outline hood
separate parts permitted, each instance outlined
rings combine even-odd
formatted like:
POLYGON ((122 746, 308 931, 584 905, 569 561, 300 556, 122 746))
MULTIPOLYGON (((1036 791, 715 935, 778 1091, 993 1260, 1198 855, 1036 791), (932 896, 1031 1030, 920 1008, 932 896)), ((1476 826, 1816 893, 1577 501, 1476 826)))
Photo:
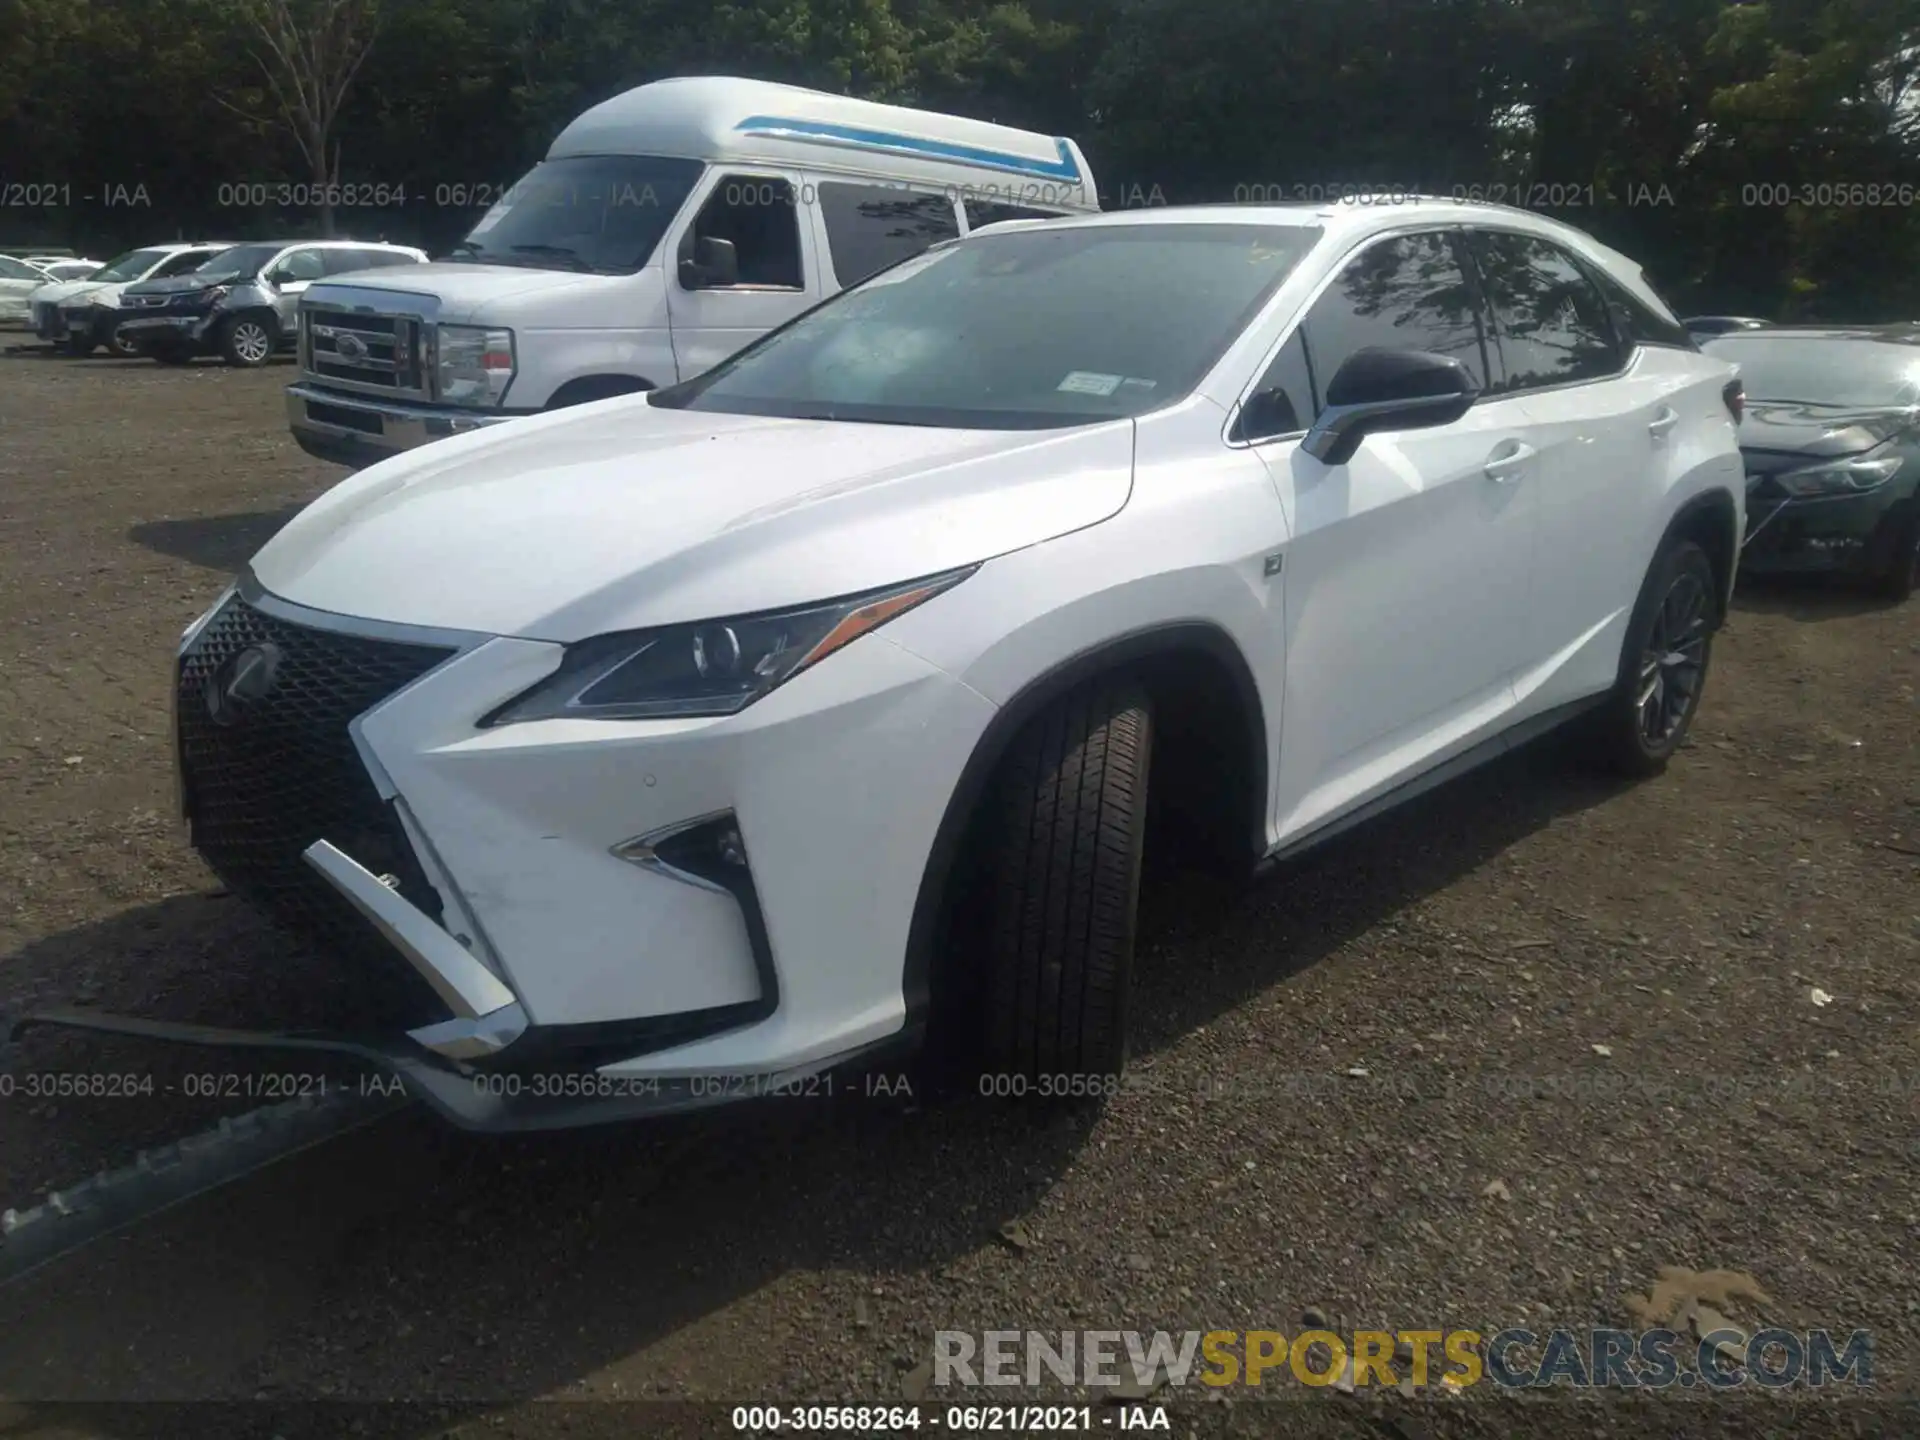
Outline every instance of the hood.
POLYGON ((395 266, 345 277, 337 282, 318 282, 309 287, 305 297, 316 303, 328 303, 329 292, 339 288, 362 292, 389 291, 399 296, 428 297, 437 302, 433 317, 448 322, 513 323, 522 313, 533 312, 544 329, 575 325, 604 326, 609 305, 635 314, 635 284, 659 286, 659 270, 643 270, 637 275, 599 275, 568 271, 463 263, 434 263, 425 265, 395 266))
POLYGON ((213 284, 238 284, 251 277, 242 276, 216 281, 193 274, 167 278, 141 281, 126 285, 120 293, 139 295, 188 293, 207 288, 213 284))
POLYGON ((1133 421, 1118 421, 1067 431, 992 432, 706 414, 653 408, 644 397, 620 397, 439 441, 371 467, 336 486, 292 520, 254 559, 252 569, 265 588, 299 604, 362 618, 569 642, 599 633, 776 609, 846 595, 978 562, 1103 521, 1124 506, 1132 485, 1133 421))
POLYGON ((1763 462, 1759 468, 1749 463, 1749 469, 1763 468, 1767 457, 1796 462, 1840 458, 1870 450, 1913 425, 1916 412, 1905 408, 1856 408, 1748 400, 1737 435, 1742 451, 1763 462))
POLYGON ((86 280, 72 280, 46 283, 27 293, 27 300, 33 304, 57 304, 95 287, 97 282, 86 280))

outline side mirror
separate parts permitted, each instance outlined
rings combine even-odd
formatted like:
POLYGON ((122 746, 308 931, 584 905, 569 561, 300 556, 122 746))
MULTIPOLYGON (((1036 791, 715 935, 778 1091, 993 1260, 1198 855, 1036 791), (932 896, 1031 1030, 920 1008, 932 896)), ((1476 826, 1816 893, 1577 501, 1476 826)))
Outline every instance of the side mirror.
POLYGON ((1341 366, 1328 385, 1325 408, 1300 445, 1302 449, 1327 465, 1347 464, 1367 434, 1447 425, 1463 416, 1479 395, 1479 389, 1460 360, 1430 352, 1371 347, 1356 352, 1341 366))
POLYGON ((731 240, 702 236, 693 238, 690 253, 683 252, 680 264, 680 278, 684 287, 691 290, 730 287, 738 284, 739 272, 736 246, 731 240))

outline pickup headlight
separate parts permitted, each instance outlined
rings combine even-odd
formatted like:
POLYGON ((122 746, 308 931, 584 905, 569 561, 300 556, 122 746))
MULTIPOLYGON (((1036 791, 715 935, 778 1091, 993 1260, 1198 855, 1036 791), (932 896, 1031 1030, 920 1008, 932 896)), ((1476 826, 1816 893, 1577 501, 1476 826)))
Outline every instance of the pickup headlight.
POLYGON ((569 647, 558 671, 480 722, 488 726, 553 718, 625 720, 724 716, 740 711, 787 680, 862 635, 953 586, 979 567, 972 566, 943 575, 806 608, 646 631, 604 635, 569 647))
POLYGON ((447 403, 476 406, 499 405, 517 369, 512 330, 458 325, 436 326, 436 382, 438 398, 447 403))
POLYGON ((1861 457, 1833 462, 1777 474, 1774 480, 1795 497, 1827 496, 1859 493, 1877 488, 1891 478, 1903 465, 1902 457, 1890 456, 1881 458, 1861 457))

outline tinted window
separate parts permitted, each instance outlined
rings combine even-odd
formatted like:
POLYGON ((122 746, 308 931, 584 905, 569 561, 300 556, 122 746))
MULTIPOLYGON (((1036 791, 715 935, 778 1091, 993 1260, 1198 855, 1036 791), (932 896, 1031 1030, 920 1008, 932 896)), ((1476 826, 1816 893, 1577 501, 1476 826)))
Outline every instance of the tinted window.
POLYGON ((1592 379, 1618 372, 1624 359, 1601 295, 1572 257, 1558 247, 1535 237, 1503 232, 1476 232, 1472 240, 1494 324, 1494 336, 1503 371, 1492 390, 1503 393, 1592 379))
POLYGON ((1605 273, 1594 269, 1590 274, 1612 308, 1615 329, 1629 348, 1639 345, 1657 345, 1691 349, 1697 348, 1686 326, 1669 315, 1659 313, 1605 273))
POLYGON ((310 247, 291 251, 273 265, 271 278, 277 282, 290 282, 309 281, 323 278, 328 268, 325 252, 310 247))
POLYGON ((1478 304, 1449 237, 1439 231, 1381 239, 1346 264, 1301 325, 1320 398, 1340 366, 1358 350, 1375 347, 1428 351, 1460 360, 1478 385, 1485 385, 1486 370, 1478 304))
POLYGON ((968 227, 972 230, 1003 221, 1059 218, 1058 213, 1041 211, 1019 206, 967 199, 964 204, 968 227))
POLYGON ((1240 437, 1253 441, 1306 430, 1309 416, 1316 414, 1312 377, 1301 332, 1297 328, 1263 374, 1254 391, 1276 391, 1273 401, 1266 402, 1266 412, 1256 432, 1248 431, 1240 437))
POLYGON ((576 156, 542 162, 514 185, 449 253, 450 260, 613 274, 633 273, 651 259, 670 222, 679 212, 704 168, 698 160, 650 156, 576 156))
POLYGON ((197 268, 211 257, 205 252, 187 251, 176 254, 160 263, 147 278, 156 279, 167 278, 188 273, 197 268))
POLYGON ((1703 347, 1707 354, 1736 365, 1749 403, 1772 401, 1868 408, 1908 406, 1920 401, 1920 346, 1847 338, 1770 336, 1750 330, 1708 340, 1703 347))
POLYGON ((692 258, 695 238, 712 238, 730 241, 735 248, 740 286, 802 289, 804 285, 802 251, 794 186, 784 179, 751 175, 728 175, 721 178, 702 207, 682 247, 683 258, 692 258))
POLYGON ((953 205, 944 195, 909 192, 886 187, 824 182, 818 186, 819 202, 826 228, 835 276, 843 288, 923 251, 935 242, 956 237, 959 232, 953 205))
POLYGON ((1142 413, 1175 402, 1190 391, 1323 233, 1314 227, 1203 224, 1037 227, 978 237, 907 260, 768 334, 703 376, 653 395, 654 405, 736 413, 997 429, 1031 429, 1082 424, 1142 413))

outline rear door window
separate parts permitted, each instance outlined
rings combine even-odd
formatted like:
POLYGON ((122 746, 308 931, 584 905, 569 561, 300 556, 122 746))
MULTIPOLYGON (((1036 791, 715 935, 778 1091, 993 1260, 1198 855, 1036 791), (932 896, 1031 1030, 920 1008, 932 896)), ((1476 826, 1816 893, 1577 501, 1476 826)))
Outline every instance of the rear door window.
POLYGON ((945 195, 883 186, 827 181, 817 187, 834 273, 842 289, 894 264, 924 252, 933 243, 958 237, 959 225, 954 205, 945 195))
POLYGON ((1539 237, 1503 231, 1474 231, 1470 242, 1494 322, 1494 340, 1503 366, 1491 392, 1506 394, 1602 378, 1618 373, 1625 363, 1627 349, 1616 336, 1607 305, 1581 266, 1565 250, 1539 237))

